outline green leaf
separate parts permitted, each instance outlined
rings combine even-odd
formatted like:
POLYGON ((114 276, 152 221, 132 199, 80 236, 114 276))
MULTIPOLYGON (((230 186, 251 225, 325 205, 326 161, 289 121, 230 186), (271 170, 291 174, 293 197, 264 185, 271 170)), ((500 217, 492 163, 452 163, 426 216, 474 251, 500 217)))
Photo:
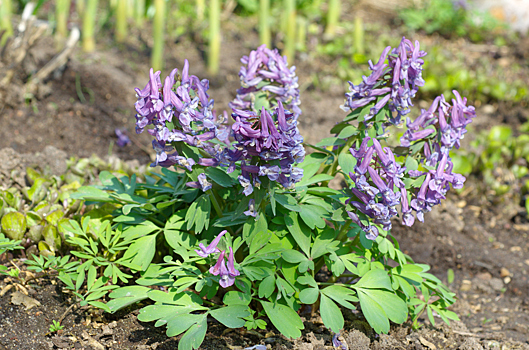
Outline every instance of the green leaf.
POLYGON ((141 266, 142 272, 146 270, 154 257, 156 249, 156 240, 157 234, 142 237, 138 239, 129 247, 124 255, 124 259, 132 258, 131 263, 137 265, 141 266))
POLYGON ((285 222, 289 231, 292 235, 296 242, 306 255, 309 256, 310 252, 311 236, 309 229, 302 230, 302 226, 298 223, 298 213, 291 211, 285 217, 285 222))
POLYGON ((305 255, 298 251, 290 249, 291 250, 286 250, 281 253, 282 258, 286 261, 292 263, 299 263, 308 259, 305 255))
POLYGON ((26 217, 21 213, 14 211, 15 212, 10 212, 4 215, 1 220, 1 228, 3 233, 9 238, 13 240, 18 240, 22 239, 26 230, 27 223, 26 221, 26 217))
POLYGON ((256 221, 253 217, 248 217, 246 222, 243 226, 243 240, 247 245, 251 246, 253 240, 255 236, 259 233, 268 233, 268 226, 267 221, 265 215, 260 215, 256 221))
POLYGON ((272 323, 285 337, 290 338, 299 338, 301 335, 301 331, 304 327, 303 323, 298 314, 291 308, 285 305, 277 303, 272 303, 264 301, 260 301, 262 306, 272 323))
POLYGON ((306 177, 303 177, 303 178, 300 182, 296 183, 296 187, 308 186, 316 183, 328 181, 332 180, 335 177, 330 175, 324 174, 318 174, 310 178, 306 177))
POLYGON ((328 212, 323 208, 319 206, 311 205, 306 205, 302 204, 304 205, 300 205, 301 209, 300 216, 308 227, 313 230, 316 227, 322 229, 327 225, 323 217, 328 216, 328 212))
POLYGON ((323 322, 326 327, 331 329, 334 333, 339 333, 344 326, 344 319, 342 313, 340 309, 331 299, 326 296, 322 294, 320 298, 320 313, 323 322))
POLYGON ((111 202, 115 200, 106 192, 102 190, 96 188, 92 186, 82 186, 75 192, 70 195, 71 198, 76 199, 81 199, 87 201, 111 202))
POLYGON ((407 318, 408 314, 408 309, 406 303, 400 298, 396 294, 382 290, 363 290, 363 292, 369 295, 373 299, 381 306, 385 313, 388 318, 394 323, 401 324, 405 322, 407 318))
POLYGON ((277 202, 287 209, 298 212, 301 210, 295 198, 290 195, 286 195, 275 193, 274 196, 277 202))
POLYGON ((352 125, 347 125, 342 129, 337 137, 341 139, 347 139, 350 137, 359 133, 358 128, 352 125))
POLYGON ((406 169, 406 171, 417 170, 418 168, 418 162, 413 157, 409 156, 408 156, 405 163, 406 169))
MULTIPOLYGON (((189 350, 198 349, 202 343, 204 339, 207 329, 207 314, 202 315, 192 315, 195 316, 201 316, 201 320, 194 324, 189 329, 180 340, 178 344, 178 350, 189 350)), ((166 334, 169 336, 174 336, 169 334, 169 327, 166 334)))
POLYGON ((376 333, 388 333, 390 328, 389 321, 382 307, 370 295, 366 293, 366 290, 360 289, 358 291, 358 295, 363 314, 366 319, 370 325, 376 333))
POLYGON ((351 171, 352 173, 357 162, 356 158, 350 153, 349 152, 345 153, 341 153, 338 157, 338 163, 343 172, 347 175, 348 175, 351 171))
POLYGON ((354 295, 354 291, 350 289, 343 286, 335 285, 331 285, 322 290, 321 289, 321 293, 329 297, 344 307, 349 309, 354 310, 357 308, 350 302, 357 302, 358 298, 354 295))
POLYGON ((327 137, 318 142, 315 146, 318 147, 337 146, 338 146, 342 145, 346 143, 346 141, 336 137, 327 137))
POLYGON ((299 296, 300 301, 304 304, 312 304, 316 302, 320 293, 318 288, 309 287, 300 291, 299 296))
MULTIPOLYGON (((267 230, 261 230, 256 233, 251 240, 250 247, 250 254, 252 255, 268 243, 272 234, 272 233, 267 230)), ((266 219, 264 219, 264 223, 266 224, 266 219)), ((260 215, 263 216, 264 218, 264 215, 260 215)))
POLYGON ((386 271, 381 269, 374 269, 369 271, 355 284, 352 287, 356 289, 359 288, 363 288, 376 289, 383 288, 388 290, 392 290, 391 283, 388 275, 386 271))
POLYGON ((207 167, 205 171, 208 177, 216 183, 220 185, 225 188, 230 187, 237 183, 237 181, 235 180, 227 174, 220 168, 214 167, 207 167))
POLYGON ((229 291, 224 295, 223 302, 224 304, 229 306, 234 305, 249 305, 252 299, 251 295, 246 294, 238 291, 229 291))
POLYGON ((231 305, 210 311, 210 315, 216 319, 225 326, 229 328, 239 328, 244 326, 245 322, 244 317, 251 316, 247 305, 231 305))
POLYGON ((113 298, 106 304, 110 308, 110 312, 112 313, 132 304, 148 298, 147 294, 151 289, 147 287, 137 286, 126 286, 115 290, 110 293, 108 297, 113 298))
POLYGON ((258 292, 259 298, 269 298, 272 294, 276 288, 275 283, 275 277, 274 275, 270 275, 264 279, 260 282, 258 292))

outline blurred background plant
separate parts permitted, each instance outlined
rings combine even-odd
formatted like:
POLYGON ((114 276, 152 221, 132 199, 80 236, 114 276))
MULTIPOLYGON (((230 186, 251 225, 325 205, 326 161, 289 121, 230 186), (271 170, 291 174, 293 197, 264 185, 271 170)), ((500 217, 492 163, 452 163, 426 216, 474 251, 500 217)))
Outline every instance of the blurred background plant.
POLYGON ((488 12, 484 11, 479 11, 471 8, 471 2, 464 0, 427 0, 419 2, 413 2, 412 6, 402 9, 398 15, 398 19, 408 28, 415 31, 420 30, 428 34, 436 33, 450 39, 465 37, 474 42, 480 42, 493 39, 497 34, 501 34, 505 31, 506 26, 488 12))
POLYGON ((514 131, 512 127, 507 125, 493 125, 490 130, 483 131, 470 143, 470 147, 465 150, 461 149, 454 153, 454 165, 455 169, 466 176, 472 176, 476 177, 483 193, 493 201, 502 200, 504 196, 521 204, 529 211, 529 201, 526 200, 529 193, 529 123, 527 122, 514 131))

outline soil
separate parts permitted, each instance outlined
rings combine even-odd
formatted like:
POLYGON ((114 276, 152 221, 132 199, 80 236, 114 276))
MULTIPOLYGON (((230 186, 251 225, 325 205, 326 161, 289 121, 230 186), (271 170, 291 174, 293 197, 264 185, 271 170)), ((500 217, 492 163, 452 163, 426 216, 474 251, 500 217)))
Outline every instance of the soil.
MULTIPOLYGON (((420 319, 422 326, 417 332, 408 325, 394 325, 388 335, 375 335, 358 314, 346 313, 346 325, 341 340, 350 349, 529 349, 529 244, 527 239, 529 229, 524 208, 510 197, 492 201, 481 188, 478 180, 470 178, 461 194, 453 195, 426 217, 428 222, 406 229, 395 222, 394 233, 404 250, 417 262, 431 265, 433 273, 447 283, 447 269, 455 270, 455 277, 450 286, 460 300, 452 308, 462 320, 445 326, 438 317, 434 328, 427 319, 420 319)), ((134 86, 143 87, 148 79, 149 57, 146 33, 132 33, 128 44, 117 47, 109 40, 101 37, 97 53, 87 54, 77 50, 65 66, 41 85, 37 94, 30 100, 23 99, 22 85, 31 70, 43 66, 54 54, 52 38, 41 38, 9 87, 0 87, 0 179, 3 186, 23 181, 25 165, 60 172, 69 156, 89 157, 93 154, 103 157, 113 154, 124 160, 135 160, 148 165, 153 155, 148 134, 135 135, 134 130, 134 86), (115 128, 125 128, 133 142, 125 147, 116 147, 115 128)), ((72 304, 72 299, 53 278, 41 278, 29 284, 28 297, 13 288, 10 278, 0 277, 0 349, 176 349, 179 337, 167 338, 163 328, 155 328, 152 323, 142 323, 135 319, 139 305, 115 315, 91 313, 84 309, 71 309, 62 322, 64 329, 52 335, 47 332, 52 320, 58 320, 72 304)), ((338 107, 343 101, 346 84, 331 84, 324 92, 314 87, 309 72, 329 69, 328 63, 303 54, 297 63, 303 110, 300 129, 309 144, 327 136, 329 128, 344 117, 338 107)), ((331 336, 319 317, 307 318, 302 338, 295 340, 284 339, 274 328, 252 332, 227 330, 212 319, 208 324, 208 332, 201 349, 237 349, 262 344, 271 349, 332 349, 331 336)), ((223 24, 223 54, 219 76, 211 79, 210 95, 215 99, 217 111, 226 109, 238 86, 239 58, 258 45, 257 32, 240 29, 248 19, 233 18, 223 24)), ((205 78, 204 46, 190 35, 166 47, 166 72, 173 67, 181 69, 185 57, 191 62, 191 73, 205 78)), ((474 124, 474 131, 486 129, 500 121, 516 126, 528 120, 525 106, 479 101, 478 117, 474 124)), ((513 46, 502 56, 523 66, 516 74, 527 76, 529 71, 524 48, 513 46)), ((470 54, 477 52, 469 42, 451 43, 436 37, 422 38, 429 43, 440 42, 454 49, 468 49, 470 54)), ((364 14, 389 24, 387 15, 365 7, 364 14)), ((393 35, 400 32, 390 28, 393 35)))

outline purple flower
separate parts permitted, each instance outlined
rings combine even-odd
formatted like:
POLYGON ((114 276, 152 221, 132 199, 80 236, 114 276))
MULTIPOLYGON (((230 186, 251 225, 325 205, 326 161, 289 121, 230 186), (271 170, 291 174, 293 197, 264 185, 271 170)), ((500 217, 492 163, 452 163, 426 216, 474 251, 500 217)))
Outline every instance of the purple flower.
POLYGON ((195 250, 196 253, 200 256, 205 258, 206 257, 214 253, 219 252, 217 245, 219 244, 220 240, 225 233, 227 233, 227 230, 223 230, 206 248, 202 243, 199 243, 200 250, 195 250))
POLYGON ((218 119, 213 109, 214 101, 209 99, 207 92, 209 88, 209 82, 189 74, 189 64, 186 59, 181 77, 177 77, 178 70, 174 69, 165 79, 162 87, 160 72, 150 71, 150 80, 143 90, 136 89, 136 95, 138 99, 135 105, 137 113, 136 118, 136 132, 141 134, 147 126, 151 125, 154 127, 148 131, 155 139, 158 145, 153 144, 157 153, 157 161, 152 164, 167 167, 177 164, 190 170, 192 165, 189 161, 178 158, 168 159, 163 153, 174 150, 172 143, 177 142, 184 142, 191 146, 199 147, 216 160, 222 150, 209 142, 215 138, 228 144, 229 130, 225 124, 226 120, 224 113, 218 119), (166 145, 164 151, 160 152, 160 145, 166 145))
POLYGON ((221 272, 222 266, 227 273, 227 271, 224 259, 225 251, 221 251, 216 263, 214 266, 210 267, 209 272, 214 275, 217 276, 220 274, 221 274, 221 272))
POLYGON ((271 50, 266 48, 266 45, 262 45, 257 50, 250 52, 249 56, 244 56, 240 61, 245 65, 240 68, 239 76, 241 81, 241 88, 237 90, 237 98, 230 103, 230 107, 234 110, 249 110, 254 112, 258 112, 254 103, 257 96, 266 95, 272 109, 282 103, 283 103, 286 109, 293 112, 295 120, 301 115, 299 93, 298 79, 295 73, 295 66, 288 68, 287 60, 286 56, 282 57, 279 53, 277 49, 271 50))
POLYGON ((333 335, 332 342, 332 343, 335 348, 339 348, 343 350, 347 350, 347 346, 341 343, 338 339, 340 337, 340 333, 336 333, 333 335))
POLYGON ((238 178, 239 182, 243 188, 243 193, 246 195, 244 196, 249 196, 252 192, 253 194, 253 187, 250 179, 241 175, 239 175, 238 178))
POLYGON ((205 192, 212 188, 212 183, 208 181, 205 173, 202 173, 198 175, 198 181, 192 182, 188 182, 187 181, 186 186, 194 188, 198 188, 202 189, 203 192, 205 192))
POLYGON ((239 271, 235 269, 234 265, 235 259, 234 260, 234 255, 232 247, 229 247, 230 255, 229 253, 228 259, 228 263, 227 268, 230 275, 230 276, 235 277, 240 275, 240 273, 239 271))
POLYGON ((228 267, 226 267, 226 263, 224 259, 225 251, 222 251, 219 256, 216 264, 209 269, 209 272, 214 275, 220 277, 219 283, 223 288, 227 288, 233 285, 235 281, 235 277, 240 275, 239 271, 234 268, 234 260, 233 251, 230 246, 230 253, 228 259, 228 267))
POLYGON ((180 156, 176 156, 176 163, 181 166, 185 168, 189 171, 192 171, 192 166, 195 165, 195 161, 191 158, 188 158, 180 156))
POLYGON ((345 111, 353 110, 367 105, 378 99, 375 105, 364 118, 364 122, 368 121, 376 115, 386 104, 390 110, 388 122, 394 124, 400 124, 402 116, 410 113, 411 100, 415 95, 419 87, 425 85, 422 76, 422 66, 424 62, 421 58, 427 54, 420 50, 418 41, 413 44, 410 40, 403 38, 399 46, 393 49, 387 46, 376 65, 369 61, 369 67, 372 72, 369 77, 363 77, 363 81, 357 86, 350 82, 350 92, 346 94, 346 101, 341 108, 345 111))
POLYGON ((130 140, 125 129, 121 129, 117 128, 115 129, 115 133, 118 139, 116 142, 116 143, 119 147, 123 147, 132 142, 130 140))
POLYGON ((305 151, 302 145, 303 139, 300 134, 293 114, 283 109, 282 101, 278 101, 278 106, 273 112, 269 112, 263 107, 259 115, 252 111, 234 109, 232 116, 235 122, 232 126, 233 134, 235 141, 233 145, 237 151, 232 153, 228 156, 230 165, 241 160, 242 179, 240 176, 239 181, 244 188, 245 195, 249 195, 253 190, 250 183, 258 181, 259 177, 267 176, 270 181, 277 181, 286 188, 290 188, 303 177, 300 168, 292 172, 294 163, 304 161, 305 151))
POLYGON ((168 152, 174 149, 170 146, 165 144, 165 142, 160 142, 156 140, 152 140, 153 149, 155 150, 156 154, 156 158, 155 162, 152 163, 151 166, 152 167, 159 165, 159 163, 163 162, 168 159, 167 158, 167 154, 164 152, 168 152))
POLYGON ((247 216, 257 217, 258 213, 257 209, 255 206, 255 201, 254 199, 250 199, 249 204, 249 209, 246 211, 244 211, 244 214, 247 216))

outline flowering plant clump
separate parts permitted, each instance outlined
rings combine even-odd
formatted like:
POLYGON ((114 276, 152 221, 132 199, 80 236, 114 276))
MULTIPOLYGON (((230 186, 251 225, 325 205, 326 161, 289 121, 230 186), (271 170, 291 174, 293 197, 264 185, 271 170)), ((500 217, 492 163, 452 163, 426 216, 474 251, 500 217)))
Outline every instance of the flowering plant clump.
POLYGON ((232 104, 232 123, 228 126, 226 113, 219 119, 207 94, 208 82, 190 75, 187 60, 181 75, 174 69, 161 85, 160 72, 153 72, 145 89, 137 91, 137 132, 149 127, 157 157, 152 166, 162 166, 160 175, 146 178, 146 183, 138 183, 133 179, 102 173, 102 188, 82 187, 75 197, 114 207, 112 222, 121 239, 130 244, 119 260, 121 264, 141 273, 135 284, 114 289, 105 307, 112 312, 141 300, 150 299, 152 303, 141 309, 138 318, 143 322, 157 321, 156 326, 166 325, 168 337, 184 333, 179 342, 179 349, 197 349, 206 335, 208 315, 229 328, 264 329, 269 322, 288 338, 301 336, 303 305, 311 305, 312 312, 319 311, 324 324, 334 333, 334 340, 344 326, 343 309, 359 310, 376 333, 388 333, 391 322, 402 323, 409 319, 416 328, 424 311, 435 325, 434 313, 447 322, 458 318, 448 307, 455 302, 454 296, 439 279, 428 273, 429 266, 415 263, 401 251, 390 230, 394 224, 413 225, 443 199, 450 188, 462 188, 465 178, 453 171, 450 150, 458 146, 476 112, 456 91, 450 105, 442 95, 412 120, 412 99, 423 83, 421 73, 425 52, 419 50, 419 43, 403 39, 397 48, 387 47, 376 65, 369 63, 373 73, 357 86, 352 83, 343 108, 351 112, 330 130, 333 135, 314 145, 305 144, 296 124, 301 115, 296 76, 283 57, 263 46, 244 57, 240 75, 242 86, 232 104), (396 125, 406 128, 398 145, 391 147, 391 130, 396 125), (345 178, 345 188, 333 189, 326 185, 339 174, 345 178), (322 280, 316 274, 325 267, 333 276, 322 280), (304 154, 308 145, 313 153, 304 154))

